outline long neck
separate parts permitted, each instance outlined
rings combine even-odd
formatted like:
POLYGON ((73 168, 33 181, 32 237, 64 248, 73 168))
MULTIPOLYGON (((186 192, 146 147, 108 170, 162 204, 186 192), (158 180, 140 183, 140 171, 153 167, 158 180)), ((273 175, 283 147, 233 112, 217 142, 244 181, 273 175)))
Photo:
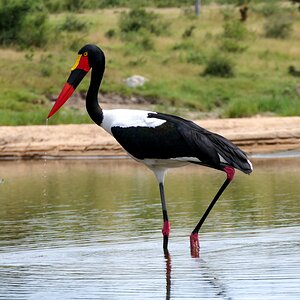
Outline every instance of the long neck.
POLYGON ((92 70, 90 84, 87 94, 86 99, 86 108, 88 113, 91 118, 97 125, 101 126, 101 124, 103 120, 103 112, 98 102, 98 94, 104 71, 104 64, 99 64, 99 66, 94 66, 92 70))

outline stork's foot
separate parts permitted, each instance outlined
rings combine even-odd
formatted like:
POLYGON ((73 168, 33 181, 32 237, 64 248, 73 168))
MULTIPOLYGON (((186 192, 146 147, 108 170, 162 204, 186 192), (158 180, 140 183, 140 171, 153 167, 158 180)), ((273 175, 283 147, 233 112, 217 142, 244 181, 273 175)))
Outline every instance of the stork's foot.
POLYGON ((192 233, 190 236, 190 246, 191 256, 194 258, 199 258, 200 254, 200 247, 198 233, 192 233))
POLYGON ((168 251, 168 242, 170 231, 170 222, 168 221, 164 221, 163 230, 162 228, 163 240, 163 246, 164 252, 168 251))

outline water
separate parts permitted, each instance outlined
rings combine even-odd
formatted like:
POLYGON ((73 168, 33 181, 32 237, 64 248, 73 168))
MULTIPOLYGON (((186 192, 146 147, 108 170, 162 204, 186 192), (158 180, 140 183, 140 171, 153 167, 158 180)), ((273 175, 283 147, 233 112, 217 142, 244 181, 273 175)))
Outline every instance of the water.
POLYGON ((170 255, 165 257, 162 250, 162 216, 158 188, 152 173, 142 166, 127 160, 104 160, 28 162, 0 162, 0 299, 203 299, 300 299, 300 158, 285 158, 278 160, 270 159, 254 161, 255 172, 250 176, 238 172, 235 181, 230 185, 209 216, 200 234, 201 258, 192 258, 189 249, 189 235, 214 194, 225 178, 225 174, 205 168, 194 166, 170 171, 166 178, 166 191, 168 211, 171 222, 171 234, 169 244, 170 255))

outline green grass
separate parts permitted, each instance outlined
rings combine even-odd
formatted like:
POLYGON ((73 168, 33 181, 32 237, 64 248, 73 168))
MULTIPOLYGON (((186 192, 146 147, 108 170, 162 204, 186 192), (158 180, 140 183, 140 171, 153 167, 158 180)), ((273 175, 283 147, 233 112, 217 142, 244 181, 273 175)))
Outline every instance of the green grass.
MULTIPOLYGON (((161 20, 167 24, 167 32, 156 35, 144 32, 139 36, 137 32, 133 37, 124 37, 120 31, 118 24, 122 9, 114 9, 93 11, 87 10, 77 14, 58 13, 50 15, 48 21, 53 30, 49 42, 41 49, 34 48, 23 50, 11 48, 0 48, 0 125, 43 124, 53 103, 49 100, 50 96, 57 95, 68 77, 70 69, 76 58, 76 52, 86 43, 95 43, 102 47, 106 55, 107 62, 102 91, 131 95, 137 94, 155 100, 160 110, 169 111, 169 107, 176 107, 176 112, 185 114, 187 110, 203 112, 217 112, 220 117, 241 117, 259 114, 272 114, 281 116, 300 115, 300 98, 295 89, 300 83, 300 79, 289 74, 287 69, 291 64, 300 70, 300 13, 290 5, 286 3, 279 13, 293 20, 293 32, 285 39, 266 38, 264 34, 264 25, 268 20, 261 12, 259 4, 253 7, 249 19, 245 24, 247 29, 241 45, 239 40, 234 38, 230 41, 234 47, 242 47, 242 51, 233 52, 224 50, 223 35, 225 22, 223 16, 224 9, 231 11, 234 18, 240 18, 235 6, 204 5, 201 17, 197 18, 185 15, 180 8, 150 9, 158 14, 161 20), (217 53, 221 53, 234 63, 234 76, 229 78, 202 75, 209 61, 217 53), (125 78, 135 74, 143 75, 150 80, 142 87, 133 89, 125 87, 123 82, 125 78), (84 30, 70 31, 54 30, 72 16, 76 16, 76 25, 85 24, 84 30), (182 36, 192 26, 196 26, 189 37, 182 36), (110 38, 106 33, 111 30, 115 32, 110 38)), ((58 114, 51 118, 51 123, 83 123, 90 122, 83 105, 82 109, 62 108, 58 114)), ((88 76, 78 88, 84 91, 88 89, 88 76)))

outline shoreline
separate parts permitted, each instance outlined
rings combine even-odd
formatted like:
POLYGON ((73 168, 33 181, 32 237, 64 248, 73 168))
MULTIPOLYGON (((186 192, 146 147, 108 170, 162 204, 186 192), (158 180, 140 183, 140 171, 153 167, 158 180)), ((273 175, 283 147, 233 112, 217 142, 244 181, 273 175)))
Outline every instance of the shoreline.
MULTIPOLYGON (((98 126, 93 124, 82 124, 78 125, 18 126, 0 126, 0 160, 27 159, 42 159, 46 157, 53 159, 80 158, 87 158, 127 156, 126 152, 120 146, 111 136, 98 126)), ((288 151, 295 151, 300 150, 300 117, 255 117, 251 118, 229 119, 215 119, 199 120, 195 121, 198 125, 218 134, 222 135, 230 140, 250 155, 288 151)))

